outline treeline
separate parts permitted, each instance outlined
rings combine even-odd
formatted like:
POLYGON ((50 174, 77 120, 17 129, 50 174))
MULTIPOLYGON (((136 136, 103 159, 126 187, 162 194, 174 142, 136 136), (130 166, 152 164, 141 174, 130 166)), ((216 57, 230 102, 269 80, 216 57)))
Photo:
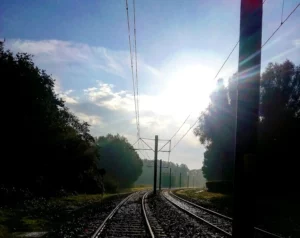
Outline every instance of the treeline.
POLYGON ((142 161, 137 153, 132 146, 125 137, 118 135, 114 136, 114 135, 109 134, 103 138, 103 136, 96 138, 96 142, 99 153, 101 158, 99 164, 104 169, 106 173, 104 177, 104 186, 107 191, 114 192, 121 188, 130 188, 133 184, 142 173, 142 161))
MULTIPOLYGON (((200 169, 189 170, 185 164, 176 164, 172 162, 162 161, 162 187, 168 188, 170 183, 170 167, 171 169, 171 187, 180 187, 180 173, 181 175, 181 187, 188 187, 188 182, 190 187, 205 187, 205 180, 202 173, 202 170, 200 169)), ((142 160, 143 164, 143 170, 141 175, 134 184, 141 185, 153 185, 154 173, 154 160, 149 160, 145 159, 142 160)), ((159 162, 158 160, 157 175, 157 185, 159 181, 159 162)))
MULTIPOLYGON (((296 180, 298 169, 297 165, 299 156, 300 134, 300 66, 296 66, 288 60, 281 64, 270 63, 261 77, 259 124, 258 143, 259 141, 256 168, 257 186, 262 191, 268 193, 277 193, 279 188, 284 188, 285 193, 294 191, 297 186, 296 180)), ((223 80, 219 80, 218 88, 211 95, 211 101, 207 109, 202 114, 199 119, 199 123, 197 127, 194 131, 195 135, 199 137, 201 143, 206 146, 206 151, 204 155, 203 172, 206 179, 211 180, 233 180, 234 158, 234 151, 235 143, 234 139, 236 114, 237 77, 235 74, 229 81, 228 86, 225 86, 223 80)))
POLYGON ((105 179, 104 183, 108 190, 132 185, 141 172, 142 163, 135 151, 131 150, 131 146, 125 138, 119 135, 94 138, 90 133, 88 123, 82 122, 66 107, 65 103, 54 91, 55 80, 44 71, 35 66, 32 60, 32 56, 25 53, 14 54, 5 49, 0 41, 0 64, 2 84, 2 96, 6 95, 2 100, 2 111, 4 120, 2 134, 3 148, 0 163, 0 201, 6 202, 33 196, 50 196, 57 195, 62 192, 95 193, 101 192, 103 188, 103 174, 105 179))

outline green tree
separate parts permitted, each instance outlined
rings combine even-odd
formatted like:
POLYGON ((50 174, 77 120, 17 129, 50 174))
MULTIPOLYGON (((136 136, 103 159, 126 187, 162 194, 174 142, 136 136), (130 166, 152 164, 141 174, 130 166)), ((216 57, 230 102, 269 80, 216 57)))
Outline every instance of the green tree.
POLYGON ((199 125, 194 129, 194 134, 199 137, 200 142, 206 146, 206 152, 204 153, 203 172, 206 179, 211 180, 231 180, 233 176, 232 172, 233 168, 234 139, 235 97, 234 90, 232 89, 235 82, 234 76, 230 81, 230 89, 224 86, 223 80, 219 80, 217 88, 211 95, 211 101, 207 109, 203 112, 199 118, 199 125))
POLYGON ((96 138, 96 143, 98 147, 101 157, 101 161, 99 162, 99 166, 105 169, 107 173, 105 176, 106 178, 105 180, 106 186, 113 186, 107 183, 112 183, 120 188, 127 188, 132 186, 142 172, 142 161, 139 156, 125 137, 118 135, 114 135, 108 134, 107 136, 103 136, 96 138))
POLYGON ((261 85, 260 124, 259 132, 260 156, 257 166, 260 181, 263 182, 262 186, 264 190, 277 191, 278 187, 285 187, 287 192, 295 190, 297 174, 298 174, 298 165, 300 138, 299 140, 300 130, 300 66, 296 66, 288 60, 281 64, 270 63, 262 75, 261 85))
MULTIPOLYGON (((300 66, 296 66, 288 60, 281 64, 270 63, 262 75, 261 80, 260 116, 258 142, 259 140, 259 150, 256 173, 262 190, 267 191, 277 191, 278 187, 290 188, 292 192, 295 185, 294 181, 298 171, 297 165, 299 154, 298 152, 300 128, 300 66)), ((201 143, 206 146, 206 151, 204 155, 203 172, 205 177, 209 180, 227 179, 232 179, 233 174, 235 138, 234 134, 236 109, 236 84, 237 86, 236 74, 229 81, 229 86, 225 88, 221 80, 218 86, 211 96, 211 102, 206 111, 201 114, 197 128, 194 131, 195 135, 199 137, 201 143)))
POLYGON ((52 194, 61 189, 82 191, 95 190, 98 186, 99 181, 97 163, 99 159, 92 136, 89 133, 89 124, 80 122, 78 118, 71 113, 65 105, 63 100, 56 95, 54 91, 54 79, 44 71, 35 66, 32 60, 32 56, 25 53, 19 53, 14 55, 9 51, 4 50, 3 43, 0 46, 0 64, 2 84, 3 88, 12 94, 3 102, 3 111, 7 116, 5 122, 4 142, 7 149, 12 148, 11 152, 5 156, 1 156, 0 167, 0 184, 8 187, 27 188, 36 193, 46 194, 52 194), (93 183, 93 189, 91 189, 93 183))

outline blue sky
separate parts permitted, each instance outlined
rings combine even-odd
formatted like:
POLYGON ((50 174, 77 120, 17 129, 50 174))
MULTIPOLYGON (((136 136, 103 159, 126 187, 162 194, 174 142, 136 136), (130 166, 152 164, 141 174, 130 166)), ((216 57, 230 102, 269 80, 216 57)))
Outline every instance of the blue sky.
MULTIPOLYGON (((56 90, 65 100, 70 109, 81 119, 90 122, 92 134, 96 136, 108 133, 119 133, 125 135, 133 143, 136 137, 134 106, 131 77, 125 0, 66 0, 62 1, 2 0, 0 4, 0 37, 6 39, 6 47, 14 52, 22 51, 33 54, 35 63, 56 79, 56 90)), ((190 112, 192 113, 186 124, 174 139, 173 144, 186 132, 209 102, 209 95, 215 84, 213 78, 239 37, 239 20, 240 0, 213 0, 209 1, 199 0, 136 0, 136 17, 140 106, 141 136, 153 138, 155 134, 164 139, 170 138, 190 112)), ((300 9, 298 8, 262 51, 262 68, 269 62, 280 62, 289 59, 298 64, 300 63, 300 9)), ((191 168, 201 168, 202 164, 204 148, 191 131, 172 153, 171 160, 177 163, 185 163, 191 168)), ((282 0, 267 0, 264 6, 263 29, 263 43, 280 23, 282 0)), ((237 49, 219 75, 227 80, 237 69, 238 50, 237 49)), ((299 4, 299 0, 285 0, 283 20, 295 6, 299 4)), ((133 30, 133 12, 132 1, 128 0, 131 28, 133 30)), ((158 158, 167 159, 167 154, 160 154, 158 158)), ((154 154, 148 153, 151 158, 154 154)))

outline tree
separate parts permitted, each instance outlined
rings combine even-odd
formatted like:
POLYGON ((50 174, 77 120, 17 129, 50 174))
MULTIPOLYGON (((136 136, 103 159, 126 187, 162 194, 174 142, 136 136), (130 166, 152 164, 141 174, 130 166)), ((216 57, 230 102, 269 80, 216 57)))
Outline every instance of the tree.
POLYGON ((199 125, 194 129, 194 134, 199 137, 200 142, 206 146, 206 152, 204 153, 203 172, 206 179, 211 180, 231 180, 233 176, 232 172, 233 168, 234 138, 235 99, 234 91, 232 88, 235 82, 234 76, 230 81, 230 90, 224 86, 223 80, 219 80, 217 88, 211 95, 211 101, 207 109, 203 112, 199 118, 199 125))
POLYGON ((80 122, 78 118, 71 113, 65 105, 63 100, 56 95, 54 91, 54 87, 55 81, 44 71, 35 66, 32 60, 32 56, 25 53, 19 53, 14 55, 9 51, 4 50, 3 43, 0 46, 0 65, 3 87, 7 91, 11 92, 10 96, 3 100, 2 106, 3 111, 7 115, 5 123, 4 142, 6 146, 7 156, 1 156, 0 175, 0 184, 5 185, 7 187, 28 188, 35 193, 48 194, 53 194, 60 189, 83 191, 87 192, 96 189, 99 180, 96 161, 100 159, 95 147, 93 138, 89 133, 89 124, 80 122))
POLYGON ((107 136, 103 136, 96 138, 96 143, 98 147, 99 152, 101 156, 101 161, 99 162, 99 166, 105 169, 107 174, 105 176, 106 187, 112 185, 107 183, 112 183, 116 186, 122 188, 126 188, 131 187, 136 180, 142 172, 142 162, 139 156, 125 137, 119 135, 114 135, 108 134, 107 136))
MULTIPOLYGON (((300 66, 296 66, 288 60, 281 64, 270 63, 262 75, 261 80, 260 116, 258 140, 259 144, 258 158, 256 167, 257 181, 260 185, 261 191, 266 191, 273 192, 278 190, 278 186, 288 188, 292 192, 295 185, 295 177, 298 171, 297 162, 297 158, 299 158, 298 147, 300 143, 299 135, 300 133, 300 66)), ((227 179, 232 179, 233 174, 234 156, 234 135, 236 108, 236 74, 229 81, 228 87, 225 88, 221 80, 218 86, 211 96, 211 102, 206 111, 201 114, 198 125, 194 131, 195 135, 199 137, 201 143, 206 146, 206 151, 204 155, 203 172, 205 177, 209 180, 227 179)))
MULTIPOLYGON (((181 174, 181 187, 187 187, 188 179, 188 175, 190 176, 189 181, 190 186, 194 185, 193 184, 193 176, 194 180, 195 186, 200 187, 204 187, 205 183, 205 179, 203 177, 202 170, 198 169, 199 170, 191 170, 184 164, 179 165, 172 162, 162 161, 162 187, 169 187, 170 175, 169 171, 170 167, 172 171, 172 187, 180 187, 180 172, 181 174)), ((143 162, 143 170, 141 176, 137 179, 136 184, 147 185, 152 185, 153 183, 154 169, 153 164, 154 166, 154 160, 150 160, 144 159, 143 162)), ((159 182, 159 173, 158 171, 157 185, 159 182)), ((159 165, 158 168, 159 172, 159 165)))
POLYGON ((281 64, 270 63, 262 75, 261 85, 260 122, 259 133, 260 157, 257 165, 259 178, 262 183, 262 190, 269 190, 269 192, 277 191, 278 187, 286 188, 286 191, 294 191, 295 189, 298 170, 298 165, 300 138, 299 140, 300 130, 300 66, 296 66, 288 60, 281 64))

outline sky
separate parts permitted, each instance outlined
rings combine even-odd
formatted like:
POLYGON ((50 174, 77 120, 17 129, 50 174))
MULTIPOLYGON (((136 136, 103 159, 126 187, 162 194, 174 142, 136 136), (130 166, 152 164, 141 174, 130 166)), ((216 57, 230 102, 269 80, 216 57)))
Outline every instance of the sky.
MULTIPOLYGON (((5 38, 5 47, 13 52, 25 52, 35 55, 33 59, 36 65, 43 69, 56 80, 55 91, 65 100, 66 104, 74 114, 91 125, 91 134, 95 136, 118 133, 128 138, 129 142, 134 143, 137 138, 133 91, 125 0, 47 0, 43 1, 29 0, 1 0, 0 5, 0 39, 5 38)), ((172 146, 186 133, 209 103, 209 96, 216 84, 215 75, 239 38, 240 0, 213 0, 209 1, 199 0, 136 0, 136 31, 140 125, 141 137, 152 139, 157 135, 161 139, 169 140, 190 113, 188 120, 171 142, 172 146)), ((269 62, 281 62, 288 59, 300 65, 300 33, 299 29, 300 6, 262 50, 262 71, 269 62)), ((175 163, 184 163, 191 169, 197 169, 202 167, 204 148, 191 130, 171 152, 170 160, 175 163)), ((281 23, 281 14, 283 19, 299 4, 299 0, 286 0, 282 11, 282 0, 267 0, 263 7, 263 43, 281 23)), ((218 76, 226 80, 237 71, 238 63, 238 46, 218 76)), ((133 41, 133 2, 128 0, 131 37, 133 41)), ((141 158, 154 158, 153 152, 140 151, 141 158)), ((168 153, 158 153, 158 159, 168 160, 168 153)), ((154 148, 153 140, 144 140, 148 144, 154 148)), ((164 145, 165 141, 159 141, 159 148, 164 145)), ((146 148, 142 141, 138 147, 146 148)))

